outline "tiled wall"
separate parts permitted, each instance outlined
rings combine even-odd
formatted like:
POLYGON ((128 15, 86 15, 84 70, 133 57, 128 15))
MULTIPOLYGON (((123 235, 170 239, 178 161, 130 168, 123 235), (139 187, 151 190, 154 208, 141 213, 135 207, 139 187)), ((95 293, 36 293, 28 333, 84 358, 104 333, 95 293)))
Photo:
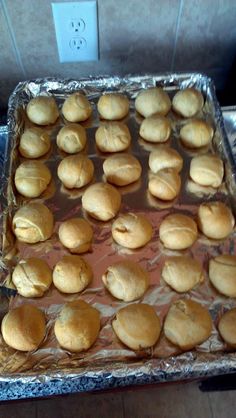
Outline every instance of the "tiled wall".
POLYGON ((59 63, 51 6, 51 0, 0 0, 0 106, 6 105, 9 94, 18 81, 37 77, 52 76, 78 77, 82 76, 100 74, 116 74, 192 70, 203 71, 213 77, 218 87, 222 88, 236 53, 236 0, 98 0, 100 51, 100 58, 99 62, 79 63, 59 63))

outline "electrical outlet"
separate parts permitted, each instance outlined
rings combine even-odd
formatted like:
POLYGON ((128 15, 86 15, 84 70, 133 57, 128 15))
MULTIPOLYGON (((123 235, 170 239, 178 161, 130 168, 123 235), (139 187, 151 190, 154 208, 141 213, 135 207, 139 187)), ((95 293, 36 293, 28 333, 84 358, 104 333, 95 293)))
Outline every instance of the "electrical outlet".
POLYGON ((58 48, 60 62, 92 61, 98 60, 98 38, 97 15, 97 4, 96 0, 88 0, 83 1, 60 3, 52 3, 52 9, 55 28, 58 48))

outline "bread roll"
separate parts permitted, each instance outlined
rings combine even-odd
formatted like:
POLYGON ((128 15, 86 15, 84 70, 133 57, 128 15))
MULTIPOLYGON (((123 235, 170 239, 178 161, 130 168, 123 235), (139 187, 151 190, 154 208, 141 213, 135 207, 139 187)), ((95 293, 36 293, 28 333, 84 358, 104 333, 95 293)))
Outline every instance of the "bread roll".
POLYGON ((236 326, 235 328, 236 320, 236 308, 233 308, 224 313, 219 322, 218 327, 221 336, 226 343, 232 347, 236 348, 236 326))
POLYGON ((221 255, 211 259, 209 263, 209 278, 214 287, 222 294, 229 297, 236 297, 236 255, 221 255))
POLYGON ((174 168, 166 168, 159 171, 155 174, 151 174, 149 179, 148 188, 151 194, 156 197, 162 200, 167 201, 172 200, 179 194, 181 186, 181 179, 179 175, 174 168))
POLYGON ((19 294, 25 297, 42 297, 49 288, 52 282, 52 272, 47 263, 43 260, 35 257, 30 258, 26 259, 21 259, 14 269, 12 276, 12 280, 19 294))
POLYGON ((69 189, 76 188, 81 188, 88 184, 92 180, 94 173, 94 167, 93 163, 90 159, 83 155, 77 155, 68 156, 62 160, 58 166, 57 173, 59 178, 65 187, 69 189))
POLYGON ((93 230, 89 223, 85 220, 81 218, 72 218, 65 221, 60 225, 58 235, 59 233, 59 238, 62 244, 67 248, 73 253, 78 254, 86 252, 90 250, 91 248, 93 237, 93 230))
POLYGON ((133 155, 129 154, 116 154, 109 157, 104 161, 103 166, 103 170, 105 174, 106 178, 108 182, 118 186, 124 186, 132 183, 138 180, 141 176, 142 168, 140 163, 133 155))
POLYGON ((137 263, 130 260, 122 260, 108 267, 106 271, 102 276, 102 280, 105 286, 112 295, 118 299, 128 302, 133 301, 142 297, 146 291, 149 285, 149 276, 147 272, 140 266, 137 263))
POLYGON ((128 127, 124 124, 120 122, 108 122, 103 124, 96 130, 95 136, 96 144, 100 151, 109 153, 116 152, 120 152, 126 150, 129 146, 131 142, 131 138, 130 133, 128 127))
POLYGON ((18 192, 22 195, 26 197, 34 198, 40 196, 46 189, 51 180, 51 175, 50 171, 46 165, 40 161, 25 161, 16 169, 15 176, 15 185, 18 192))
POLYGON ((108 120, 119 120, 123 118, 128 114, 129 110, 129 101, 127 97, 125 95, 116 93, 109 93, 101 96, 98 101, 97 107, 101 118, 108 120))
POLYGON ((124 213, 119 216, 112 224, 112 237, 118 244, 123 246, 127 248, 134 249, 142 247, 150 241, 153 233, 153 229, 151 224, 148 219, 144 216, 139 214, 129 213, 124 213))
POLYGON ((49 150, 51 145, 50 138, 47 132, 43 129, 37 127, 33 127, 25 130, 23 134, 21 136, 19 146, 19 151, 22 156, 26 158, 32 158, 30 159, 38 158, 46 154, 49 150))
POLYGON ((69 255, 63 257, 55 266, 53 272, 53 282, 56 288, 61 292, 69 294, 73 293, 82 292, 88 285, 91 281, 93 276, 92 270, 88 263, 81 257, 76 255, 69 255))
POLYGON ((118 338, 128 347, 133 350, 140 350, 154 346, 158 340, 160 335, 161 327, 159 318, 156 313, 153 307, 147 304, 134 303, 122 308, 116 313, 116 318, 112 321, 112 326, 118 338))
POLYGON ((180 299, 171 305, 164 323, 164 331, 166 338, 174 344, 178 346, 183 350, 190 350, 202 343, 210 337, 212 329, 212 319, 207 309, 200 304, 192 300, 180 299))
POLYGON ((214 133, 214 131, 211 125, 207 122, 202 120, 195 119, 191 121, 190 121, 181 128, 180 133, 180 139, 184 146, 191 149, 195 149, 203 147, 209 144, 211 141, 213 137, 214 133))
POLYGON ((33 202, 19 208, 16 212, 13 218, 12 225, 13 231, 19 241, 33 244, 42 241, 44 241, 50 238, 53 232, 53 224, 54 222, 52 213, 43 203, 33 202))
POLYGON ((37 349, 41 343, 44 338, 46 330, 45 318, 43 312, 36 307, 32 305, 26 304, 28 305, 22 305, 9 311, 4 317, 2 321, 1 328, 2 335, 4 340, 7 345, 17 350, 22 351, 32 351, 37 349))
POLYGON ((58 133, 57 138, 57 146, 66 153, 73 154, 77 153, 84 149, 86 144, 87 139, 86 136, 86 131, 81 125, 73 123, 71 123, 67 125, 62 127, 58 133))
POLYGON ((152 172, 156 173, 162 169, 171 168, 175 169, 178 173, 182 170, 183 164, 183 159, 181 155, 174 149, 161 146, 156 150, 152 151, 149 156, 149 166, 152 172))
POLYGON ((204 99, 200 91, 199 91, 194 88, 187 88, 177 92, 174 97, 172 102, 172 106, 176 113, 180 114, 182 116, 187 118, 195 116, 202 108, 204 104, 204 99))
POLYGON ((26 108, 26 112, 29 119, 32 122, 39 125, 45 125, 54 124, 59 116, 59 114, 56 102, 54 98, 52 97, 42 96, 38 96, 32 99, 31 99, 26 108))
POLYGON ((204 275, 202 267, 198 260, 194 259, 189 256, 174 256, 172 257, 168 257, 165 262, 162 271, 162 276, 166 283, 177 292, 181 293, 190 291, 192 289, 196 286, 204 281, 204 275))
POLYGON ((171 108, 171 103, 170 99, 168 95, 162 88, 158 87, 152 87, 141 91, 138 95, 135 100, 135 107, 136 111, 146 118, 153 115, 153 114, 157 113, 164 116, 168 113, 171 108))
POLYGON ((67 98, 64 102, 62 108, 62 113, 66 120, 70 122, 81 122, 86 120, 91 116, 92 112, 92 107, 87 98, 82 94, 78 92, 75 92, 67 97, 67 98))
POLYGON ((115 217, 118 212, 120 208, 121 202, 121 196, 117 189, 109 184, 99 182, 101 183, 96 183, 88 187, 82 197, 82 205, 83 209, 87 211, 90 216, 96 219, 103 221, 107 221, 115 217))
POLYGON ((149 142, 156 143, 161 143, 165 142, 169 139, 171 132, 171 124, 169 120, 164 116, 160 116, 162 115, 155 114, 155 115, 147 117, 141 124, 139 132, 140 136, 145 140, 149 142))
POLYGON ((82 300, 74 300, 74 301, 66 303, 63 307, 58 317, 55 322, 54 330, 56 338, 62 348, 72 352, 79 352, 88 350, 95 342, 98 336, 100 328, 100 316, 99 311, 82 300))
POLYGON ((198 225, 201 232, 209 238, 214 239, 223 239, 227 237, 233 230, 234 224, 235 223, 233 215, 230 209, 222 202, 218 201, 214 202, 209 202, 201 204, 198 210, 198 225))
POLYGON ((211 155, 207 154, 208 155, 202 155, 194 157, 191 161, 190 168, 190 176, 194 182, 199 184, 203 186, 210 186, 216 188, 220 186, 222 182, 224 173, 224 167, 223 163, 221 159, 215 155, 211 155))
POLYGON ((188 216, 179 213, 175 213, 167 216, 162 222, 160 226, 159 233, 160 239, 166 248, 174 250, 182 250, 187 248, 191 246, 196 241, 198 233, 197 228, 195 221, 188 216))

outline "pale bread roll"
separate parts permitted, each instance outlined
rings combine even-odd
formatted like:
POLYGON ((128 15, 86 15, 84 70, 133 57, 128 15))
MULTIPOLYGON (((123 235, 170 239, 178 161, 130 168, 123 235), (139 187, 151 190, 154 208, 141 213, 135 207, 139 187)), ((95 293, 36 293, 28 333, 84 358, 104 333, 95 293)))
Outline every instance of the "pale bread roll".
POLYGON ((88 350, 95 342, 98 336, 100 328, 100 316, 99 311, 84 301, 82 300, 74 300, 74 301, 66 303, 63 307, 58 317, 55 322, 54 329, 56 338, 60 346, 66 350, 73 352, 79 352, 88 350))
POLYGON ((67 97, 67 98, 64 102, 62 108, 62 113, 66 120, 70 122, 81 122, 86 120, 91 116, 92 112, 92 107, 86 96, 78 92, 76 92, 67 97))
POLYGON ((177 292, 181 293, 189 291, 204 281, 204 275, 202 267, 199 261, 189 256, 174 256, 166 258, 162 271, 162 276, 165 282, 172 288, 177 292))
POLYGON ((209 262, 209 278, 214 287, 222 294, 229 297, 236 297, 236 255, 228 255, 224 254, 226 255, 221 255, 211 259, 209 262))
POLYGON ((45 319, 43 312, 36 307, 32 305, 26 304, 28 305, 22 305, 9 311, 3 318, 1 326, 1 330, 3 338, 7 345, 17 350, 22 351, 32 351, 37 349, 41 343, 44 338, 46 332, 46 328, 45 319))
POLYGON ((118 186, 124 186, 132 183, 136 181, 140 178, 142 172, 142 168, 140 162, 133 155, 129 154, 116 154, 109 157, 104 161, 103 166, 103 170, 105 175, 108 182, 118 186))
POLYGON ((153 307, 147 304, 134 303, 120 309, 116 314, 116 318, 112 322, 112 326, 118 338, 128 347, 133 350, 141 350, 147 348, 153 347, 159 339, 161 328, 160 320, 155 311, 153 307))
POLYGON ((233 308, 224 313, 219 322, 218 327, 221 336, 226 343, 232 347, 236 348, 236 308, 233 308))
POLYGON ((209 144, 211 141, 213 137, 214 133, 214 131, 211 125, 207 122, 202 120, 194 119, 194 120, 190 121, 183 126, 180 131, 180 139, 184 146, 191 149, 195 149, 203 147, 209 144))
POLYGON ((134 249, 142 247, 148 243, 152 239, 153 230, 152 226, 149 220, 144 216, 140 214, 128 213, 124 213, 119 216, 112 224, 112 237, 118 244, 123 246, 127 248, 134 249))
POLYGON ((108 120, 119 120, 123 118, 128 114, 129 110, 129 101, 127 97, 125 95, 116 93, 109 93, 101 96, 98 101, 97 108, 101 118, 108 120))
POLYGON ((192 300, 180 299, 171 305, 164 323, 164 332, 166 337, 172 344, 179 346, 183 350, 190 350, 199 345, 209 338, 212 331, 212 320, 210 314, 207 309, 200 304, 192 300))
POLYGON ((33 160, 31 161, 25 161, 19 165, 16 170, 14 179, 16 188, 19 193, 24 196, 34 198, 40 196, 46 189, 51 180, 51 172, 45 164, 40 161, 33 160))
POLYGON ((124 123, 120 122, 108 122, 100 125, 100 127, 96 130, 95 135, 96 144, 100 151, 109 153, 116 152, 120 152, 126 150, 129 146, 131 142, 131 136, 128 127, 124 123))
POLYGON ((30 159, 38 158, 44 155, 49 151, 51 144, 50 138, 47 132, 43 129, 37 127, 33 127, 25 130, 23 134, 21 136, 19 146, 19 151, 22 156, 26 158, 32 158, 30 159))
POLYGON ((172 106, 176 113, 180 114, 182 116, 187 118, 195 116, 202 108, 204 104, 204 99, 200 91, 199 91, 194 88, 188 88, 181 90, 176 93, 172 101, 172 106))
POLYGON ((198 233, 197 228, 195 221, 188 216, 183 214, 178 213, 174 213, 167 216, 162 222, 159 229, 159 233, 160 239, 166 248, 174 250, 182 250, 187 248, 191 246, 196 241, 198 233))
POLYGON ((181 185, 181 179, 179 175, 175 169, 171 168, 166 168, 161 170, 154 174, 151 174, 149 180, 148 184, 148 188, 151 194, 161 200, 168 201, 175 199, 178 195, 180 191, 181 185))
POLYGON ((53 227, 54 221, 52 212, 43 204, 37 202, 33 202, 19 208, 16 212, 13 218, 12 225, 12 229, 18 240, 24 242, 33 244, 42 241, 44 241, 50 238, 53 232, 53 227))
POLYGON ((209 238, 214 239, 223 239, 227 237, 233 230, 235 222, 231 209, 227 207, 224 203, 219 201, 209 202, 201 204, 198 210, 198 225, 201 232, 209 238))
POLYGON ((90 250, 91 248, 93 237, 93 230, 89 223, 85 219, 81 218, 72 218, 65 221, 60 225, 58 233, 61 243, 73 253, 78 254, 86 252, 90 250))
POLYGON ((121 196, 115 187, 109 184, 100 182, 92 185, 87 188, 82 197, 82 206, 85 211, 87 211, 90 216, 96 219, 103 221, 107 221, 115 217, 119 210, 121 205, 121 196))
POLYGON ((149 276, 147 272, 139 265, 137 263, 130 260, 122 260, 112 265, 107 268, 106 272, 102 275, 102 280, 105 286, 112 295, 118 299, 128 302, 133 301, 142 297, 146 291, 149 285, 149 276))
POLYGON ((156 150, 152 151, 149 156, 149 166, 152 172, 156 173, 161 170, 167 168, 171 168, 175 169, 178 173, 182 170, 183 164, 183 159, 181 155, 174 149, 161 146, 156 150))
POLYGON ((73 123, 70 123, 70 124, 63 126, 60 130, 57 135, 57 146, 66 153, 73 154, 77 153, 84 149, 87 141, 86 132, 86 131, 81 125, 73 123))
POLYGON ((169 120, 164 116, 157 114, 150 116, 143 120, 140 126, 139 135, 145 140, 149 142, 156 143, 161 143, 165 142, 169 139, 171 132, 171 124, 169 120))
POLYGON ((12 275, 12 281, 16 288, 19 294, 25 297, 42 297, 49 288, 52 282, 52 272, 47 263, 43 260, 35 257, 30 258, 26 259, 21 259, 14 269, 12 275))
POLYGON ((53 275, 53 282, 56 288, 61 292, 69 294, 74 293, 81 292, 88 286, 92 279, 93 275, 92 269, 88 263, 81 257, 77 255, 66 255, 54 266, 53 275))
POLYGON ((171 101, 168 95, 162 88, 158 87, 152 87, 141 91, 138 95, 135 100, 135 107, 136 111, 146 118, 156 113, 164 116, 168 113, 171 108, 171 101))
POLYGON ((211 155, 207 154, 208 155, 200 155, 195 157, 191 160, 190 167, 190 176, 194 182, 203 186, 210 186, 216 188, 220 186, 222 182, 224 174, 224 168, 223 161, 219 157, 215 155, 211 155))
POLYGON ((75 155, 69 156, 61 160, 60 164, 58 166, 57 173, 59 178, 65 187, 69 189, 76 188, 81 188, 90 183, 93 177, 94 173, 94 166, 92 161, 84 155, 79 155, 75 155))
POLYGON ((52 97, 42 96, 38 96, 32 99, 31 99, 26 108, 26 112, 29 119, 32 122, 39 125, 45 125, 54 124, 59 116, 59 114, 56 102, 54 98, 52 97))

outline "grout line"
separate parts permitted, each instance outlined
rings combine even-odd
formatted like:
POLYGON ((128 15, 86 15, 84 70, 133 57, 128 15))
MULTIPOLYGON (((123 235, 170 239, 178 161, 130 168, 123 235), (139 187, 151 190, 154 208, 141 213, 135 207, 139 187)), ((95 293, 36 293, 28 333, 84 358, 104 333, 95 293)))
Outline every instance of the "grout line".
POLYGON ((126 416, 125 411, 125 399, 124 401, 125 392, 123 393, 121 393, 122 408, 122 412, 123 418, 127 417, 126 416))
POLYGON ((3 12, 8 28, 13 47, 16 60, 23 74, 24 78, 26 78, 26 73, 20 54, 17 45, 16 39, 13 28, 7 8, 5 1, 6 0, 0 0, 0 5, 2 5, 2 8, 3 12))
POLYGON ((212 418, 216 417, 215 416, 212 406, 211 400, 209 392, 207 392, 208 403, 210 408, 212 418))
POLYGON ((179 7, 179 9, 176 23, 176 27, 175 36, 173 52, 171 64, 171 72, 175 71, 174 70, 175 59, 176 55, 176 51, 178 38, 180 23, 182 12, 183 8, 184 0, 180 0, 179 7))

